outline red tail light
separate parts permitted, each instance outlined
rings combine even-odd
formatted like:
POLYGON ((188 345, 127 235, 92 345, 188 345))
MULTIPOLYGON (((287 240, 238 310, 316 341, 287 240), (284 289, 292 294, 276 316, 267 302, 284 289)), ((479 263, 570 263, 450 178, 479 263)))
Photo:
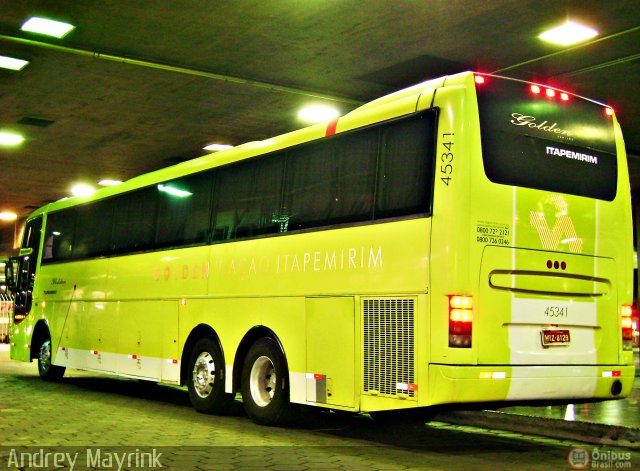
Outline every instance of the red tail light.
POLYGON ((453 295, 449 295, 449 347, 456 348, 470 348, 472 343, 473 305, 473 298, 469 296, 453 295))
POLYGON ((623 346, 623 350, 632 350, 633 344, 633 318, 634 310, 633 306, 629 305, 622 305, 620 310, 621 318, 621 329, 623 346))

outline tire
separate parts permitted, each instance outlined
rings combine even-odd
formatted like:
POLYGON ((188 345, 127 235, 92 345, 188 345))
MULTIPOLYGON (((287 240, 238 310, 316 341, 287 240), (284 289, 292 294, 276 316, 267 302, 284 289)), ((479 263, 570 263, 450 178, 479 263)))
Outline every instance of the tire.
POLYGON ((47 381, 57 381, 61 379, 65 372, 66 368, 58 366, 52 364, 51 340, 50 337, 46 337, 38 349, 38 354, 37 358, 38 362, 38 371, 41 378, 47 381))
POLYGON ((261 338, 252 346, 247 354, 243 367, 241 389, 244 408, 248 416, 257 424, 273 426, 286 424, 290 421, 292 414, 292 409, 289 399, 289 376, 284 355, 280 347, 276 341, 270 338, 261 338))
POLYGON ((214 340, 207 338, 203 338, 197 341, 190 354, 187 383, 190 400, 192 405, 198 412, 221 415, 227 413, 230 406, 234 399, 234 395, 225 393, 224 386, 224 363, 222 351, 214 340))

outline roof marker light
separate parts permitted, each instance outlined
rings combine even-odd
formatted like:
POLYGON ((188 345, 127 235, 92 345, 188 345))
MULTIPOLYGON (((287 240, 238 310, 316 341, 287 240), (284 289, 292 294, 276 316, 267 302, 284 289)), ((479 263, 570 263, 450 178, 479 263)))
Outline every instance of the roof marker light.
POLYGON ((613 116, 614 112, 614 110, 610 107, 606 107, 605 110, 606 115, 611 116, 613 116))
POLYGON ((539 86, 537 85, 533 85, 531 86, 531 90, 534 94, 538 94, 541 93, 541 90, 539 86))
POLYGON ((561 100, 566 101, 570 100, 569 99, 569 95, 568 94, 563 92, 563 93, 560 94, 561 100))
POLYGON ((546 95, 549 97, 554 97, 556 93, 555 90, 549 88, 545 90, 546 95))
POLYGON ((485 82, 485 77, 480 75, 475 75, 475 82, 478 84, 484 84, 485 82))

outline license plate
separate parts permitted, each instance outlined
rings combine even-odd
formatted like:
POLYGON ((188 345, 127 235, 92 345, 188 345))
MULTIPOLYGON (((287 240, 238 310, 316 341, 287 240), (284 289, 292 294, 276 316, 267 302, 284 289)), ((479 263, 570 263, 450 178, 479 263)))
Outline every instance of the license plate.
POLYGON ((570 345, 570 330, 550 330, 546 329, 541 331, 542 346, 546 348, 553 346, 563 346, 570 345))

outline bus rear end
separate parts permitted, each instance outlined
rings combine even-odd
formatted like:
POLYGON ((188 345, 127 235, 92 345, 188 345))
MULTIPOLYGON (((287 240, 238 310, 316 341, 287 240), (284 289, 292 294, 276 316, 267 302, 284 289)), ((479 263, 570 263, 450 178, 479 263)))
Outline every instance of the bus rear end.
MULTIPOLYGON (((467 151, 459 161, 456 213, 469 215, 450 249, 459 253, 458 267, 448 271, 432 293, 432 364, 430 370, 432 403, 502 401, 590 400, 624 397, 630 393, 634 379, 631 330, 627 328, 631 317, 633 258, 630 194, 625 151, 620 129, 610 107, 550 87, 488 75, 465 76, 467 100, 476 93, 478 123, 470 119, 459 127, 459 140, 466 143, 467 151), (448 339, 439 338, 445 330, 448 339)), ((432 243, 434 262, 431 273, 434 281, 444 267, 438 263, 436 243, 432 243)), ((434 201, 434 234, 438 226, 438 198, 438 181, 434 201)))

